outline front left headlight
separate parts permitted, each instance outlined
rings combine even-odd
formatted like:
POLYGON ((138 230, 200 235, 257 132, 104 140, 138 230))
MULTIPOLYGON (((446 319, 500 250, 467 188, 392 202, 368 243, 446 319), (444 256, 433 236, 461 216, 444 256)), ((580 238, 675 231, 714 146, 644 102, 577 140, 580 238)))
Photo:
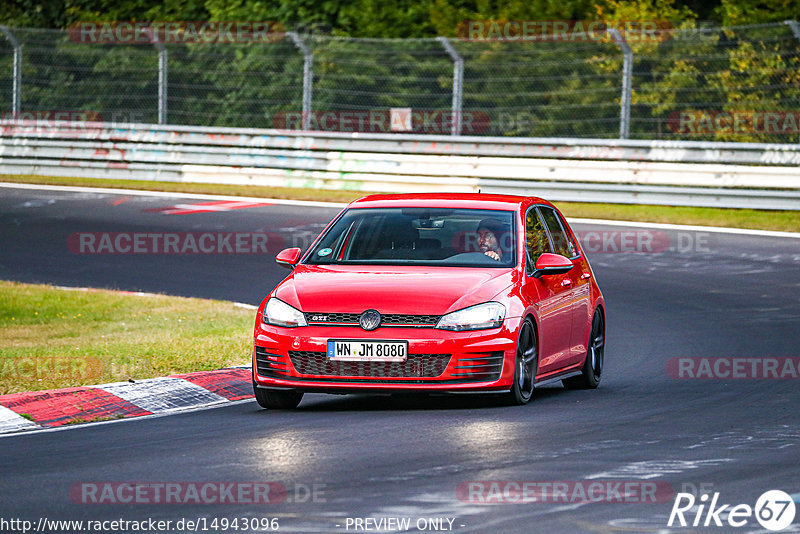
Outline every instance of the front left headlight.
POLYGON ((455 331, 463 331, 496 328, 501 326, 505 317, 505 307, 501 304, 497 302, 488 302, 455 311, 441 317, 436 326, 437 329, 441 329, 455 331))
POLYGON ((290 305, 274 297, 269 299, 264 309, 262 320, 264 323, 276 326, 289 327, 294 327, 307 326, 307 322, 303 313, 290 305))

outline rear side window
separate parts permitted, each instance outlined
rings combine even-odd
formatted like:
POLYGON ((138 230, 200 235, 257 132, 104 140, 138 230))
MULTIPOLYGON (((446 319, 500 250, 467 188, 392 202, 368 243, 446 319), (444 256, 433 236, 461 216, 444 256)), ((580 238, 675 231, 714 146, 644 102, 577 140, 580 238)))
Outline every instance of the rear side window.
POLYGON ((540 206, 536 208, 539 210, 552 239, 553 243, 554 252, 569 258, 573 258, 577 256, 577 249, 566 231, 562 225, 556 212, 550 207, 540 206))
POLYGON ((535 208, 531 208, 526 212, 525 231, 526 244, 528 263, 527 268, 529 272, 533 271, 536 262, 543 252, 552 252, 545 227, 535 208))

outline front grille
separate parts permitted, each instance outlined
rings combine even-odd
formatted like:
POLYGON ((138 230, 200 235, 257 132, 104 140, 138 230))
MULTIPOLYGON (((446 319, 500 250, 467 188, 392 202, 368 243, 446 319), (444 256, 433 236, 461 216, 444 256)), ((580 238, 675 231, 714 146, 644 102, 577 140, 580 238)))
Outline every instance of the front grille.
POLYGON ((387 377, 435 378, 443 374, 449 362, 451 356, 447 354, 409 354, 405 362, 395 362, 361 361, 353 362, 331 361, 325 352, 305 351, 290 351, 289 356, 293 365, 298 373, 306 375, 386 378, 387 377))
MULTIPOLYGON (((381 326, 392 326, 401 327, 405 326, 414 327, 434 327, 442 316, 436 315, 387 314, 382 315, 381 326)), ((304 314, 307 321, 310 325, 324 325, 328 324, 332 325, 359 326, 359 319, 361 314, 355 313, 333 313, 309 312, 304 314)))
POLYGON ((255 350, 256 354, 256 362, 257 372, 260 376, 276 378, 286 378, 289 374, 289 365, 285 357, 279 355, 267 353, 266 349, 262 347, 256 346, 255 350))
POLYGON ((450 376, 454 378, 466 379, 470 381, 482 382, 485 381, 493 381, 499 379, 502 370, 504 359, 504 354, 501 350, 487 354, 463 355, 456 360, 453 370, 450 376))
POLYGON ((360 314, 352 313, 305 313, 306 319, 310 324, 324 324, 328 323, 345 324, 353 324, 358 325, 360 314))
POLYGON ((388 314, 382 317, 382 324, 387 325, 416 325, 435 326, 439 320, 441 316, 435 315, 416 315, 394 314, 388 314))

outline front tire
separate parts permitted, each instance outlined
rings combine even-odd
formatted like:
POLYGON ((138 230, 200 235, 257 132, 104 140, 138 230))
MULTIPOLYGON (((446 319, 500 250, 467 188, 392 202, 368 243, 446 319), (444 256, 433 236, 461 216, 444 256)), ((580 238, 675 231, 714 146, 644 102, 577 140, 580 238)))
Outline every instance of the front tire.
POLYGON ((589 338, 586 358, 581 375, 569 378, 561 381, 566 389, 596 389, 601 379, 604 362, 604 349, 605 329, 604 318, 600 309, 597 309, 593 317, 591 331, 589 338))
POLYGON ((258 403, 262 408, 269 409, 293 409, 297 407, 303 398, 303 392, 292 390, 274 390, 259 388, 254 382, 253 386, 254 390, 254 395, 258 403))
POLYGON ((520 330, 516 353, 514 380, 511 390, 506 395, 506 399, 509 405, 523 405, 528 403, 533 397, 536 373, 538 369, 538 351, 536 335, 531 319, 526 318, 523 322, 520 330))

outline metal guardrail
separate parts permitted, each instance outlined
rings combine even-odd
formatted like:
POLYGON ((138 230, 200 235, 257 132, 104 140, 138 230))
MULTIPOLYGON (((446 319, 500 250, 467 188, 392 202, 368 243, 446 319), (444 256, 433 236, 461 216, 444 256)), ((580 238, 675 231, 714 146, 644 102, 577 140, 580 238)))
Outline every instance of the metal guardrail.
POLYGON ((479 191, 537 195, 558 201, 611 202, 768 209, 800 209, 800 145, 523 138, 501 138, 382 134, 356 134, 220 128, 159 126, 144 124, 114 126, 102 123, 43 124, 24 122, 0 123, 0 173, 113 178, 382 191, 479 191))

